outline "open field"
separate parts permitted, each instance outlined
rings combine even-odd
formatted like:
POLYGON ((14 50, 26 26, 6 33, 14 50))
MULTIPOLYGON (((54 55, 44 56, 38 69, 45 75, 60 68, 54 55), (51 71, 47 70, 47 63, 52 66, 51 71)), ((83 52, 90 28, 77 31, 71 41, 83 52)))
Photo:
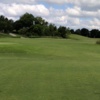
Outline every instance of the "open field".
POLYGON ((63 39, 41 38, 36 38, 32 39, 22 38, 0 38, 0 100, 100 100, 100 45, 95 44, 96 40, 94 39, 90 39, 83 37, 74 35, 69 39, 63 39))

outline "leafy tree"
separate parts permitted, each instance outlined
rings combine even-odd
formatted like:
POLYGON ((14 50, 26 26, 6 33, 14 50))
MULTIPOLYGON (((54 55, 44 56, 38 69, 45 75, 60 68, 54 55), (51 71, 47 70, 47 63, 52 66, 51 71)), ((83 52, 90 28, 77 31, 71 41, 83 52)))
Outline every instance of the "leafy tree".
POLYGON ((73 34, 75 34, 75 33, 74 29, 72 29, 69 31, 73 34))
POLYGON ((34 26, 33 30, 34 34, 33 35, 39 36, 43 36, 43 27, 40 25, 38 24, 34 26))
POLYGON ((12 31, 13 29, 13 20, 10 20, 2 15, 0 17, 0 31, 3 32, 7 33, 12 31))
POLYGON ((16 31, 17 33, 19 29, 20 30, 22 27, 23 29, 23 26, 20 20, 18 20, 14 22, 14 28, 16 31))
POLYGON ((67 27, 61 26, 58 28, 58 32, 59 32, 61 37, 64 38, 68 38, 68 36, 70 33, 69 29, 65 28, 67 27))
POLYGON ((4 29, 4 24, 5 18, 2 14, 0 17, 0 31, 3 31, 4 29))
POLYGON ((78 28, 75 32, 75 34, 81 35, 81 30, 79 29, 78 28))
POLYGON ((35 24, 39 24, 45 26, 43 25, 47 26, 48 25, 48 21, 47 23, 44 19, 41 18, 43 17, 38 17, 40 16, 36 17, 35 18, 34 22, 35 20, 35 24))
POLYGON ((6 24, 6 30, 5 28, 6 32, 12 32, 14 28, 13 25, 14 21, 13 23, 13 20, 8 20, 6 24))
POLYGON ((97 29, 92 29, 90 32, 90 37, 93 38, 100 38, 100 31, 97 29))
POLYGON ((55 36, 55 31, 57 31, 57 27, 53 24, 49 24, 49 30, 50 34, 49 32, 50 36, 55 36))
POLYGON ((83 36, 87 36, 88 38, 89 34, 89 30, 85 28, 84 28, 82 29, 81 30, 81 35, 83 36))
POLYGON ((20 20, 19 20, 22 25, 22 27, 31 27, 29 26, 33 25, 34 17, 32 14, 26 13, 20 17, 20 20))
POLYGON ((43 26, 43 35, 46 36, 50 36, 51 34, 50 33, 49 26, 43 26))
POLYGON ((14 23, 13 20, 8 20, 10 19, 3 17, 5 16, 0 16, 0 31, 5 32, 16 32, 22 35, 30 37, 33 36, 49 36, 56 37, 54 36, 60 37, 67 38, 69 33, 70 33, 69 29, 63 26, 62 26, 58 28, 53 24, 48 24, 48 22, 47 22, 43 19, 41 18, 43 17, 34 17, 32 14, 26 13, 22 15, 18 21, 17 19, 14 23))
POLYGON ((24 37, 27 33, 28 31, 28 28, 23 27, 23 28, 18 31, 18 32, 20 35, 24 35, 24 37))

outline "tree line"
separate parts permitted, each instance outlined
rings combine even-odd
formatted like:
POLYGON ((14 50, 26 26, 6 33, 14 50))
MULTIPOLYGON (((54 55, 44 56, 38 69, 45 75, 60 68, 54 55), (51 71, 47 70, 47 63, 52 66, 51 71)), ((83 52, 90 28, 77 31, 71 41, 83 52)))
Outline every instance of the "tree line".
POLYGON ((7 33, 14 32, 14 33, 28 37, 39 37, 44 36, 57 37, 68 38, 68 37, 70 33, 70 32, 69 28, 67 28, 64 26, 62 26, 58 27, 53 24, 49 23, 43 19, 44 18, 37 16, 38 17, 34 17, 32 14, 26 13, 24 14, 17 20, 16 21, 10 20, 4 16, 1 15, 0 18, 0 32, 7 33))
POLYGON ((89 30, 86 28, 81 28, 83 29, 78 29, 74 31, 73 29, 70 30, 72 34, 76 34, 88 37, 93 38, 100 38, 100 30, 96 29, 89 30))
POLYGON ((10 20, 6 17, 2 15, 0 17, 0 32, 3 33, 1 32, 8 34, 6 33, 11 33, 11 32, 27 37, 39 37, 44 36, 57 37, 68 38, 68 37, 70 33, 75 34, 76 34, 88 37, 95 38, 100 38, 100 31, 97 29, 87 30, 89 29, 84 28, 80 29, 76 29, 76 30, 68 28, 64 26, 61 26, 57 27, 56 25, 49 23, 43 19, 44 18, 37 16, 36 18, 34 15, 27 13, 26 13, 22 15, 18 20, 14 21, 12 19, 10 20))

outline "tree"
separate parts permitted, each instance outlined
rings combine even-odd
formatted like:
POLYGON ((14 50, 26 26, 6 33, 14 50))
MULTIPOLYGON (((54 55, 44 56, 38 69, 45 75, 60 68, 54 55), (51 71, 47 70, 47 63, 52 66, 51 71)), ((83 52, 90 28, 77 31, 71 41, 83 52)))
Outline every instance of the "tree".
POLYGON ((4 24, 5 18, 2 14, 0 17, 0 31, 3 31, 4 29, 4 24))
POLYGON ((0 31, 2 32, 9 33, 7 32, 12 32, 13 28, 13 20, 10 20, 2 15, 0 17, 0 31))
POLYGON ((53 24, 49 24, 49 30, 50 34, 49 32, 50 36, 55 36, 55 31, 57 31, 57 27, 53 24))
POLYGON ((38 17, 40 16, 36 17, 35 16, 34 22, 35 20, 35 24, 41 24, 39 25, 47 26, 48 25, 48 21, 47 23, 44 19, 41 18, 43 17, 38 17))
POLYGON ((33 15, 28 13, 26 13, 20 17, 20 19, 14 22, 14 28, 16 31, 17 33, 18 31, 19 30, 24 28, 28 28, 32 26, 35 19, 33 15))
POLYGON ((64 38, 68 38, 69 33, 70 35, 70 30, 63 26, 61 26, 58 28, 58 32, 59 32, 61 37, 64 38))
POLYGON ((22 28, 17 32, 21 35, 25 35, 24 36, 27 34, 28 30, 28 29, 24 27, 22 28))
POLYGON ((13 26, 14 22, 13 20, 8 20, 6 24, 7 25, 6 30, 8 32, 12 32, 14 28, 13 26))
POLYGON ((82 36, 86 36, 89 37, 90 33, 89 35, 89 30, 85 28, 81 29, 81 34, 82 36))
POLYGON ((22 27, 31 27, 29 26, 33 25, 34 17, 32 14, 26 13, 20 17, 20 20, 19 20, 22 25, 22 27))
POLYGON ((79 29, 78 28, 75 32, 75 34, 81 35, 81 30, 79 29))
POLYGON ((97 29, 92 29, 90 32, 90 37, 93 38, 100 38, 100 31, 97 29))
POLYGON ((73 34, 75 34, 75 33, 74 29, 72 29, 69 31, 73 34))
POLYGON ((50 36, 50 33, 49 26, 43 26, 43 30, 42 31, 44 36, 50 36))
POLYGON ((18 31, 19 30, 23 28, 23 26, 20 20, 18 20, 14 22, 14 28, 16 31, 17 33, 18 31))
POLYGON ((34 34, 32 35, 39 36, 43 36, 43 27, 40 25, 38 24, 34 26, 33 30, 34 34))

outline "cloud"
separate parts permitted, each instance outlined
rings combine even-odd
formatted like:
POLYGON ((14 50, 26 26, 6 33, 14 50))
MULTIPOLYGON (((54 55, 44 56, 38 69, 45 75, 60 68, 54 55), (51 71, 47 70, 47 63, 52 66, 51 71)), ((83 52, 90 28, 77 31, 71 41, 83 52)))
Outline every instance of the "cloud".
POLYGON ((73 17, 77 16, 81 16, 81 8, 76 6, 73 8, 68 8, 66 9, 66 13, 71 16, 75 16, 73 17))
POLYGON ((100 9, 100 0, 37 0, 39 1, 43 1, 48 3, 49 5, 49 3, 62 5, 65 4, 70 4, 78 6, 85 10, 96 10, 100 9))
POLYGON ((94 0, 88 0, 90 1, 84 0, 9 0, 9 3, 8 0, 1 0, 2 3, 0 3, 0 15, 3 15, 7 17, 15 20, 19 18, 22 15, 27 12, 33 14, 35 16, 40 16, 44 18, 44 19, 50 23, 53 23, 58 26, 62 25, 76 29, 77 28, 83 28, 83 27, 91 29, 94 28, 98 28, 99 30, 100 24, 100 1, 94 0), (60 8, 56 7, 52 6, 46 6, 46 3, 51 3, 55 4, 55 6, 58 4, 59 5, 67 4, 71 4, 74 6, 69 6, 65 8, 60 8), (45 6, 44 4, 43 2, 45 2, 45 6))
POLYGON ((36 0, 0 0, 0 2, 8 4, 11 3, 17 3, 22 4, 20 3, 24 4, 22 3, 27 4, 32 4, 36 3, 36 0))
POLYGON ((94 11, 95 10, 91 11, 83 10, 81 7, 75 6, 72 8, 68 8, 67 7, 66 12, 69 16, 74 17, 87 18, 99 17, 100 15, 100 10, 94 11))
POLYGON ((49 15, 49 11, 48 10, 45 6, 40 4, 41 5, 35 5, 21 4, 17 4, 13 3, 15 4, 0 4, 0 10, 1 14, 6 15, 8 17, 18 17, 27 12, 30 13, 34 14, 33 15, 39 16, 43 15, 41 16, 48 16, 49 15))
POLYGON ((38 4, 42 2, 45 2, 49 4, 51 3, 52 4, 57 4, 61 5, 66 4, 72 4, 78 6, 79 6, 83 9, 88 10, 86 9, 91 10, 91 9, 94 10, 100 9, 100 0, 0 0, 1 3, 7 3, 5 4, 13 3, 17 3, 22 4, 20 3, 25 4, 34 4, 38 3, 38 4))

